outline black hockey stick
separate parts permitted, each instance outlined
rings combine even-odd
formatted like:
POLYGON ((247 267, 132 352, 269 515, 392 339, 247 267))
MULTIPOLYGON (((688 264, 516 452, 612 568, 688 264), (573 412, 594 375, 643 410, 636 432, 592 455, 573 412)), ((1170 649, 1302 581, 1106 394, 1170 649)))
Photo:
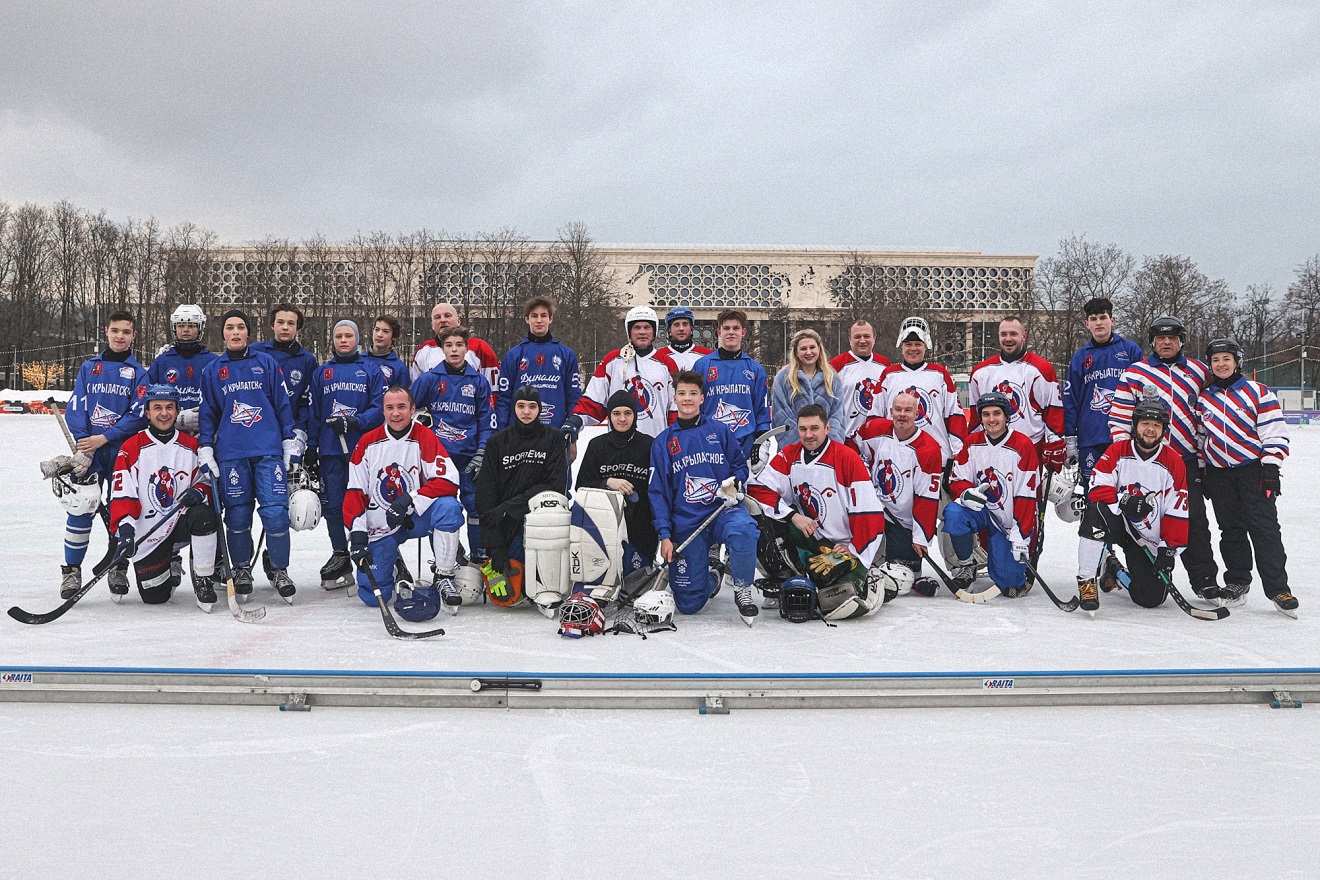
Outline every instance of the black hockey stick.
MULTIPOLYGON (((655 571, 646 577, 629 595, 624 595, 622 588, 618 600, 621 606, 626 607, 632 604, 638 596, 655 589, 662 589, 668 584, 668 571, 670 563, 662 561, 655 571)), ((671 558, 677 558, 689 545, 692 541, 716 520, 718 516, 730 508, 734 504, 723 504, 714 511, 680 544, 673 551, 671 558)))
MULTIPOLYGON (((84 597, 108 572, 120 560, 117 544, 112 537, 106 556, 93 568, 93 577, 84 584, 77 592, 55 609, 45 613, 32 613, 15 606, 8 609, 8 615, 20 623, 34 625, 49 623, 61 617, 84 597)), ((134 550, 171 519, 178 506, 175 505, 136 542, 134 550)))
POLYGON ((1218 620, 1229 616, 1229 609, 1224 607, 1209 609, 1202 608, 1192 605, 1174 584, 1171 577, 1164 574, 1157 565, 1156 557, 1142 541, 1137 539, 1137 543, 1154 569, 1157 577, 1163 584, 1175 603, 1186 613, 1194 618, 1202 620, 1218 620))
POLYGON ((398 625, 388 607, 388 602, 383 596, 369 564, 358 563, 359 570, 365 574, 377 601, 386 629, 392 636, 402 639, 418 640, 445 635, 445 630, 441 628, 423 632, 412 632, 404 630, 398 625))
POLYGON ((234 583, 234 570, 229 553, 223 517, 219 497, 219 488, 218 481, 213 481, 213 506, 219 520, 217 531, 217 545, 220 552, 223 575, 226 580, 227 603, 232 616, 241 622, 253 624, 266 616, 266 609, 263 605, 255 608, 244 608, 238 603, 234 583))
MULTIPOLYGON (((1056 607, 1066 612, 1075 611, 1080 605, 1080 597, 1076 595, 1066 602, 1062 601, 1050 588, 1040 576, 1036 570, 1035 564, 1038 559, 1038 554, 1031 556, 1025 564, 1027 575, 1039 585, 1056 607)), ((1006 531, 996 517, 991 516, 990 519, 1003 535, 1007 537, 1006 531)), ((1044 508, 1038 505, 1039 514, 1038 527, 1040 527, 1044 514, 1044 508)), ((1043 531, 1038 542, 1038 547, 1043 547, 1043 531)))
POLYGON ((1031 552, 1028 567, 1028 573, 1051 597, 1059 607, 1063 607, 1036 573, 1036 567, 1043 552, 1045 536, 1045 528, 1046 510, 1054 472, 1047 467, 1045 483, 1037 500, 1036 509, 1036 518, 1037 530, 1036 545, 1031 552))

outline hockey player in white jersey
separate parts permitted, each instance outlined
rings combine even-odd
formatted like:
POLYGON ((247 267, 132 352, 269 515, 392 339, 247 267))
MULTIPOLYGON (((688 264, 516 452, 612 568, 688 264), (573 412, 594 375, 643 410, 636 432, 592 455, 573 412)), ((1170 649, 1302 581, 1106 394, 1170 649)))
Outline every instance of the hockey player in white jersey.
POLYGON ((867 320, 858 320, 850 327, 850 349, 831 359, 830 364, 837 373, 843 389, 844 401, 844 438, 852 438, 871 415, 883 415, 876 412, 876 400, 880 393, 880 380, 884 370, 892 364, 888 359, 873 351, 876 338, 873 326, 867 320))
MULTIPOLYGON (((1000 351, 984 360, 973 369, 969 380, 968 393, 970 400, 978 400, 981 394, 994 390, 1009 397, 1014 406, 1010 423, 1014 430, 1025 435, 1036 445, 1038 456, 1046 467, 1057 474, 1067 459, 1066 444, 1063 438, 1064 418, 1061 394, 1053 366, 1043 358, 1026 349, 1027 335, 1021 319, 1010 315, 1000 322, 998 332, 1000 351)), ((968 428, 978 427, 973 411, 974 421, 968 428)))
POLYGON ((574 444, 582 427, 603 423, 608 417, 606 406, 611 396, 618 390, 630 391, 638 403, 637 429, 643 433, 655 437, 661 434, 673 420, 674 378, 678 370, 673 361, 654 347, 658 318, 654 310, 644 305, 630 309, 623 320, 630 341, 621 348, 608 353, 593 374, 576 405, 573 414, 564 422, 563 431, 569 443, 574 444))
POLYGON ((888 413, 895 397, 904 392, 911 394, 919 400, 917 426, 939 442, 945 462, 956 457, 962 449, 967 436, 966 420, 952 378, 945 367, 927 360, 933 343, 926 320, 909 316, 901 325, 897 342, 901 357, 899 361, 883 371, 880 382, 881 390, 873 415, 883 415, 888 413))
POLYGON ((695 316, 691 309, 685 306, 679 306, 669 310, 665 317, 667 345, 659 349, 660 353, 670 358, 676 366, 678 371, 691 370, 698 359, 707 354, 711 354, 713 350, 694 343, 695 316))
MULTIPOLYGON (((461 326, 460 316, 452 303, 442 302, 435 305, 431 313, 433 336, 420 344, 416 349, 410 371, 410 380, 415 381, 423 374, 440 366, 445 359, 439 335, 443 329, 461 326)), ((489 343, 474 336, 469 336, 467 361, 486 379, 492 390, 499 388, 499 359, 489 343)))

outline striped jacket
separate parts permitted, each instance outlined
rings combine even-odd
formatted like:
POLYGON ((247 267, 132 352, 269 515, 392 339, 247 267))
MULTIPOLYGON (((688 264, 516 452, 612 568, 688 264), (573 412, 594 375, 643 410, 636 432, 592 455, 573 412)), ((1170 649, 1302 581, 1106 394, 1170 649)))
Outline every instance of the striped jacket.
POLYGON ((1205 388, 1197 403, 1200 449, 1207 464, 1213 467, 1233 468, 1259 461, 1279 465, 1289 454, 1289 437, 1282 409, 1273 392, 1266 386, 1239 376, 1235 382, 1227 387, 1212 384, 1205 388))
POLYGON ((1145 360, 1128 367, 1120 378, 1109 415, 1109 427, 1112 439, 1116 441, 1130 437, 1131 421, 1134 406, 1140 401, 1147 386, 1153 386, 1166 406, 1170 409, 1171 418, 1169 443, 1179 456, 1187 458, 1198 455, 1196 409, 1197 399, 1209 376, 1208 367, 1199 360, 1182 356, 1170 366, 1153 355, 1145 360))

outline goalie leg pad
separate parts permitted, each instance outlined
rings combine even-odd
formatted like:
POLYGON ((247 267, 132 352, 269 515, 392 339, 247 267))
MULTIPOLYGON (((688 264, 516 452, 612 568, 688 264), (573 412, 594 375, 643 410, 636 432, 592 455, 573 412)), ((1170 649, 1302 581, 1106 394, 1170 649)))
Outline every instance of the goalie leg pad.
POLYGON ((822 616, 829 621, 848 619, 863 616, 876 608, 883 600, 883 592, 878 583, 868 578, 866 569, 858 567, 825 586, 818 586, 817 600, 822 616))
POLYGON ((620 493, 605 489, 584 488, 576 491, 571 513, 570 548, 570 579, 572 583, 583 585, 598 602, 612 601, 617 595, 624 569, 624 543, 628 538, 624 510, 624 499, 620 493))
POLYGON ((571 510, 567 498, 559 493, 543 492, 533 497, 529 503, 529 512, 524 521, 524 590, 526 595, 538 604, 547 607, 555 606, 568 596, 571 590, 570 563, 571 510))

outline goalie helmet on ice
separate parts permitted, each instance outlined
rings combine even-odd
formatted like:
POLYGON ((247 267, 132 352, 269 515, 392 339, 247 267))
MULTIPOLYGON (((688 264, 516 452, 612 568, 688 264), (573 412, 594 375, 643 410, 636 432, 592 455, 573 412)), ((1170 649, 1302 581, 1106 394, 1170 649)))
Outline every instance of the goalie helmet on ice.
POLYGON ((562 602, 559 608, 559 634, 566 637, 577 638, 601 634, 604 630, 604 616, 599 606, 595 600, 583 593, 577 593, 562 602))

